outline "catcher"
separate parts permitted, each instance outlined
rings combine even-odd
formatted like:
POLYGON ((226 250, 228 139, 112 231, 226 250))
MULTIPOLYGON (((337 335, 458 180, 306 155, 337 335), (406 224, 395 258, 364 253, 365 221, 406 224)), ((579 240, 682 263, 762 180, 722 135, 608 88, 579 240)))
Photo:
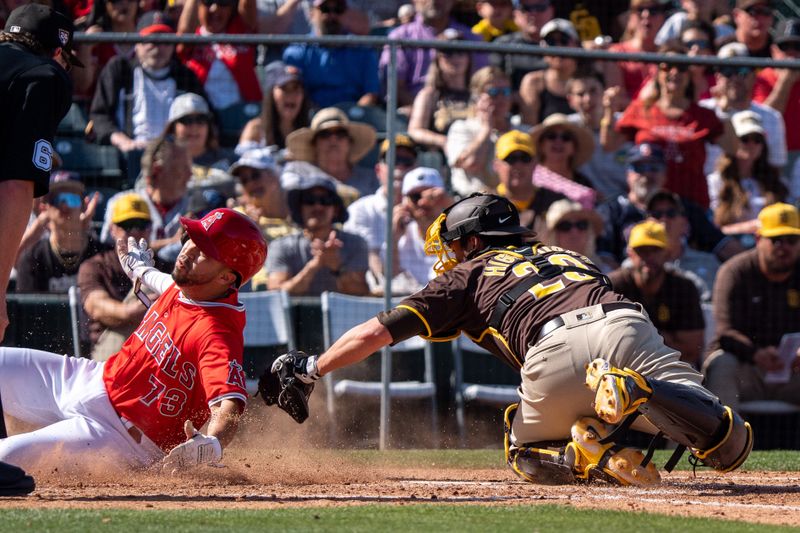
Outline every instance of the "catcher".
MULTIPOLYGON (((607 279, 586 257, 532 240, 530 231, 520 225, 517 209, 503 197, 477 193, 448 207, 427 230, 426 253, 438 255, 437 277, 393 309, 354 327, 319 357, 295 352, 278 357, 272 371, 292 368, 295 380, 311 385, 323 375, 359 361, 386 346, 418 334, 430 340, 447 340, 462 332, 520 372, 519 402, 506 408, 505 442, 507 463, 522 478, 535 483, 557 484, 596 479, 627 485, 652 485, 660 480, 658 471, 640 450, 619 445, 616 440, 628 426, 654 433, 660 432, 688 449, 700 462, 722 472, 734 470, 747 459, 754 439, 749 425, 700 385, 703 377, 679 358, 680 354, 666 345, 640 306, 613 292, 607 279)), ((286 396, 303 399, 294 382, 286 396)), ((666 470, 681 456, 675 455, 666 470)))

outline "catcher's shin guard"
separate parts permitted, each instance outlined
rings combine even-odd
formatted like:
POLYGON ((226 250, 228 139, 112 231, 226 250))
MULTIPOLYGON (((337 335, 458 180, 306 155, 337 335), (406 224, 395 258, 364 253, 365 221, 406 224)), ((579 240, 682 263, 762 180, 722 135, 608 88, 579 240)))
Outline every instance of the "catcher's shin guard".
POLYGON ((587 368, 586 384, 596 392, 595 409, 600 417, 612 423, 637 410, 670 439, 689 448, 695 456, 705 464, 719 471, 726 472, 736 469, 744 462, 752 449, 753 441, 752 427, 728 407, 721 404, 716 397, 697 388, 678 383, 646 378, 629 369, 621 370, 610 366, 606 360, 596 359, 587 368))

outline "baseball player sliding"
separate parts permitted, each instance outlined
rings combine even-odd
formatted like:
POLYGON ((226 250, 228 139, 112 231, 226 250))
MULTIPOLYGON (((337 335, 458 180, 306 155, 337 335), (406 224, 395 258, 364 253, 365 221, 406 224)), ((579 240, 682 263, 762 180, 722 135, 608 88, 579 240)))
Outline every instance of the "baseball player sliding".
POLYGON ((171 276, 156 270, 146 242, 116 242, 122 267, 135 284, 139 282, 160 296, 149 309, 137 330, 128 338, 119 352, 104 363, 22 348, 0 348, 0 391, 7 414, 43 428, 0 440, 0 459, 32 469, 44 459, 77 469, 112 469, 145 467, 162 460, 168 470, 221 461, 223 448, 234 435, 247 398, 242 362, 245 309, 237 300, 238 288, 262 268, 266 258, 266 244, 258 227, 247 217, 229 209, 217 209, 201 220, 181 219, 186 239, 171 276), (208 421, 207 435, 197 431, 208 421))
POLYGON ((361 360, 385 346, 418 335, 439 341, 464 333, 521 373, 520 401, 506 409, 506 457, 511 468, 526 481, 553 484, 598 478, 621 484, 649 485, 659 481, 659 472, 641 451, 616 444, 620 435, 628 425, 654 433, 660 431, 690 451, 699 461, 720 471, 731 471, 745 462, 754 441, 749 425, 700 385, 702 376, 681 360, 678 352, 666 346, 642 308, 614 292, 606 278, 587 258, 570 251, 531 241, 530 231, 520 225, 518 212, 511 202, 499 196, 478 193, 449 206, 428 229, 425 244, 427 253, 438 256, 435 279, 392 309, 350 330, 318 357, 294 351, 277 358, 271 370, 281 372, 290 365, 296 379, 309 384, 330 372, 361 360))

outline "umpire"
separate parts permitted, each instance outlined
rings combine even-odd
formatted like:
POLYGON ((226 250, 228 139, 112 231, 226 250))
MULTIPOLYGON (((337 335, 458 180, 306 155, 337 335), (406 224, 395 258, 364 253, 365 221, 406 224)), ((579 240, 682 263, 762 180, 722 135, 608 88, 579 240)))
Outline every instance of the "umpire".
POLYGON ((720 471, 734 470, 746 460, 753 443, 751 427, 700 385, 702 376, 680 359, 680 353, 666 346, 642 308, 613 291, 607 278, 586 256, 531 240, 531 232, 520 225, 518 211, 509 200, 495 195, 475 194, 452 205, 427 229, 425 252, 439 257, 434 269, 438 276, 395 308, 351 329, 319 357, 293 352, 277 358, 274 370, 291 363, 296 377, 307 384, 336 369, 360 361, 377 350, 416 335, 435 340, 447 340, 462 332, 521 373, 520 401, 506 409, 506 450, 508 463, 519 476, 531 482, 556 484, 596 478, 616 483, 642 485, 658 482, 658 472, 639 450, 618 445, 620 435, 630 423, 654 433, 660 431, 689 450, 699 461, 720 471))
MULTIPOLYGON (((55 155, 52 143, 57 127, 69 109, 72 99, 72 84, 67 74, 73 66, 83 66, 75 56, 72 48, 74 28, 71 20, 47 6, 36 4, 27 4, 12 10, 0 35, 0 206, 0 287, 0 341, 4 336, 8 321, 6 305, 6 290, 10 273, 15 261, 17 249, 30 215, 33 198, 45 195, 48 191, 49 178, 55 155)), ((0 462, 0 496, 26 494, 34 489, 33 479, 18 468, 0 462)), ((6 436, 0 408, 0 437, 6 436)))

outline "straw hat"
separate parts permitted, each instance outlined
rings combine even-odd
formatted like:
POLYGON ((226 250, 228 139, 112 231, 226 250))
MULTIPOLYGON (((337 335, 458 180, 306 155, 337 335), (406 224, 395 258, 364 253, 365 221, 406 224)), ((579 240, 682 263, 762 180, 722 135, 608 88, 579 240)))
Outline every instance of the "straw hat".
POLYGON ((324 130, 341 128, 347 130, 351 140, 351 147, 348 160, 353 165, 363 158, 372 148, 376 141, 376 130, 371 126, 363 123, 351 122, 346 113, 338 108, 331 107, 322 109, 316 113, 312 119, 310 127, 301 128, 291 133, 287 138, 287 147, 293 158, 300 161, 315 162, 315 151, 313 145, 313 140, 316 134, 324 130))
POLYGON ((565 114, 558 113, 554 113, 545 118, 544 121, 535 127, 530 132, 535 149, 538 150, 539 140, 540 136, 547 131, 557 127, 564 128, 572 134, 576 143, 576 151, 573 160, 573 168, 577 168, 591 159, 594 151, 594 139, 591 132, 588 129, 570 121, 565 114))

